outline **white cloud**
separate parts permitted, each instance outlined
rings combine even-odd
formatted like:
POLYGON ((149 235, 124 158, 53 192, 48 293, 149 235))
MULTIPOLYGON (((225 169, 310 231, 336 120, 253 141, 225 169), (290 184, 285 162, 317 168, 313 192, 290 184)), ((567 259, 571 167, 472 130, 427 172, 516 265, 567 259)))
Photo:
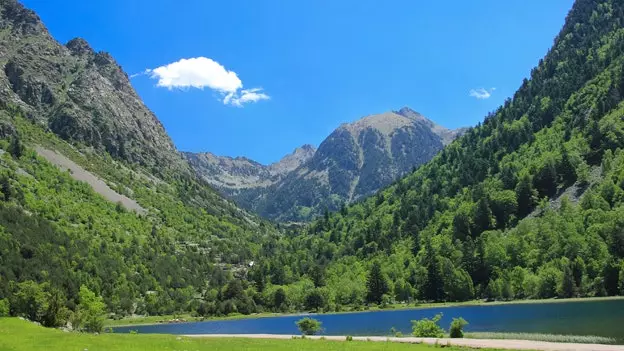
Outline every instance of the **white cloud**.
POLYGON ((148 69, 144 72, 152 78, 158 80, 157 86, 172 89, 176 88, 181 89, 194 88, 201 89, 208 88, 217 92, 221 95, 223 103, 240 107, 244 104, 271 98, 259 88, 247 89, 243 89, 243 83, 234 71, 229 71, 223 66, 210 58, 202 57, 195 58, 184 59, 153 69, 148 69))
POLYGON ((262 100, 267 100, 271 98, 263 92, 261 88, 255 88, 247 90, 241 90, 240 95, 231 96, 227 102, 224 98, 224 103, 229 103, 236 106, 242 106, 242 104, 250 102, 256 102, 262 100))
POLYGON ((492 93, 496 90, 496 88, 492 88, 488 90, 487 90, 483 88, 479 88, 477 89, 471 89, 469 93, 469 96, 474 97, 478 99, 486 99, 490 98, 492 93))

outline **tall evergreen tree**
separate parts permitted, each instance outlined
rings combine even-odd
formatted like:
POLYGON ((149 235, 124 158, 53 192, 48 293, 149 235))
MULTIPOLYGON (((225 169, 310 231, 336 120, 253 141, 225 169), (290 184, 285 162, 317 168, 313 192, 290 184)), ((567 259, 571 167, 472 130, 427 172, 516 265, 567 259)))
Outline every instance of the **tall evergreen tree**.
POLYGON ((368 290, 366 298, 367 302, 372 303, 380 304, 382 301, 383 295, 389 291, 388 283, 386 278, 381 269, 381 265, 378 261, 374 261, 372 265, 367 278, 367 288, 368 290))
POLYGON ((569 264, 566 264, 563 269, 562 279, 558 287, 558 293, 560 297, 565 298, 569 298, 573 297, 577 295, 577 289, 575 284, 575 280, 573 272, 569 264))
POLYGON ((477 235, 491 228, 492 224, 492 212, 489 206, 487 198, 485 196, 480 198, 475 209, 473 217, 473 222, 474 226, 473 235, 477 235))
POLYGON ((424 296, 426 300, 435 301, 439 301, 444 298, 443 281, 439 262, 437 257, 430 242, 428 240, 425 246, 424 262, 427 272, 427 277, 424 288, 424 296))
POLYGON ((576 173, 575 168, 570 159, 569 154, 565 146, 561 146, 561 158, 557 166, 557 171, 561 178, 561 180, 565 185, 569 185, 573 184, 576 180, 576 173))
POLYGON ((9 146, 7 151, 15 158, 20 158, 22 155, 24 151, 24 147, 18 135, 15 135, 11 138, 9 146))
POLYGON ((533 189, 531 177, 529 174, 526 173, 521 176, 519 181, 516 187, 516 192, 518 207, 518 214, 520 218, 522 218, 529 214, 533 209, 535 202, 535 192, 533 189))

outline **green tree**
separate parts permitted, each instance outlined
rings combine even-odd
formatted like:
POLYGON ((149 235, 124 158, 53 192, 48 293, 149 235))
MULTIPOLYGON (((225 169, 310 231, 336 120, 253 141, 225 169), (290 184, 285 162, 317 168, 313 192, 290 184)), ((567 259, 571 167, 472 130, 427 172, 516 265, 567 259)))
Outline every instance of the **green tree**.
POLYGON ((244 297, 244 292, 242 284, 240 280, 239 279, 235 279, 230 282, 227 285, 224 291, 223 295, 224 299, 239 299, 244 297))
POLYGON ((547 157, 541 167, 537 171, 533 180, 535 187, 540 195, 540 196, 544 196, 551 197, 555 195, 557 188, 557 179, 558 179, 556 167, 556 163, 552 157, 547 157))
POLYGON ((506 190, 504 191, 496 192, 492 194, 490 202, 491 209, 493 214, 496 221, 496 227, 499 229, 504 229, 507 225, 511 218, 516 215, 518 208, 518 204, 515 192, 510 190, 506 190))
POLYGON ((314 335, 319 332, 321 331, 322 322, 318 321, 318 320, 306 317, 296 322, 297 327, 298 327, 302 334, 307 335, 314 335))
POLYGON ((386 278, 381 269, 381 265, 378 261, 374 261, 369 272, 367 279, 367 287, 368 291, 366 299, 370 303, 380 304, 382 301, 383 295, 389 291, 388 283, 386 278))
POLYGON ((557 170, 561 178, 561 180, 564 184, 569 186, 575 182, 577 178, 575 168, 570 159, 570 156, 565 146, 562 146, 561 154, 561 158, 557 165, 557 170))
POLYGON ((325 271, 324 267, 323 267, 319 265, 313 265, 311 268, 309 273, 310 277, 314 283, 315 287, 322 287, 326 285, 325 271))
POLYGON ((470 234, 471 223, 471 219, 468 214, 464 211, 460 210, 455 215, 453 219, 453 225, 454 237, 461 240, 465 240, 470 234))
POLYGON ((515 190, 516 194, 518 209, 518 214, 520 218, 522 218, 529 214, 533 209, 535 202, 535 192, 532 185, 532 180, 530 174, 524 173, 520 178, 515 190))
POLYGON ((78 317, 73 320, 78 323, 73 328, 79 329, 81 328, 88 332, 102 332, 105 316, 105 306, 102 297, 98 296, 84 285, 80 287, 79 296, 79 304, 76 312, 78 317))
POLYGON ((435 315, 432 319, 424 318, 420 320, 412 320, 412 334, 417 337, 425 337, 440 338, 444 337, 444 331, 438 324, 442 317, 442 313, 435 315))
POLYGON ((581 162, 577 165, 576 169, 576 173, 577 179, 579 183, 581 186, 585 186, 589 183, 590 169, 589 165, 583 160, 581 160, 581 162))
POLYGON ((284 310, 286 306, 287 296, 283 288, 279 287, 274 293, 273 300, 273 304, 276 309, 280 310, 284 310))
POLYGON ((23 155, 25 149, 18 135, 15 135, 11 138, 9 146, 7 151, 15 158, 18 159, 23 155))
POLYGON ((6 201, 10 201, 14 196, 14 189, 8 176, 4 174, 3 174, 1 175, 0 176, 0 191, 2 192, 3 200, 6 201))
POLYGON ((314 311, 321 309, 325 306, 325 301, 324 297, 321 292, 317 289, 314 289, 308 293, 305 299, 305 305, 306 309, 311 310, 316 310, 314 311))
POLYGON ((577 292, 574 275, 572 270, 569 264, 566 264, 563 269, 560 282, 557 289, 558 295, 563 298, 570 298, 576 296, 577 292))
POLYGON ((398 279, 395 284, 394 289, 395 298, 397 301, 406 302, 410 301, 412 296, 412 287, 409 282, 408 282, 403 279, 398 279))
POLYGON ((427 277, 425 282, 423 294, 426 300, 435 301, 441 301, 444 297, 443 280, 439 262, 437 257, 430 242, 426 242, 424 256, 424 264, 427 271, 427 277))
POLYGON ((26 281, 17 284, 15 293, 10 298, 10 305, 14 315, 21 316, 33 321, 42 322, 48 308, 49 295, 46 291, 47 284, 39 284, 33 281, 26 281))
POLYGON ((486 197, 481 197, 477 203, 474 213, 473 218, 473 222, 474 228, 473 235, 477 235, 491 228, 492 224, 492 212, 490 208, 489 203, 486 197))
POLYGON ((619 279, 618 287, 619 285, 619 295, 624 295, 624 261, 623 259, 620 263, 619 277, 618 281, 619 279))
POLYGON ((556 296, 558 283, 560 279, 561 272, 556 268, 551 266, 547 266, 542 268, 539 273, 539 296, 542 298, 550 298, 556 296))
POLYGON ((449 333, 451 338, 463 338, 464 334, 463 329, 468 323, 467 321, 460 317, 461 318, 453 318, 453 319, 450 325, 449 333))
POLYGON ((47 327, 60 327, 65 325, 69 317, 70 311, 65 305, 66 299, 62 291, 56 288, 50 288, 48 295, 48 301, 46 310, 42 319, 42 324, 47 327))
POLYGON ((10 315, 10 304, 8 299, 0 299, 0 317, 6 317, 10 315))

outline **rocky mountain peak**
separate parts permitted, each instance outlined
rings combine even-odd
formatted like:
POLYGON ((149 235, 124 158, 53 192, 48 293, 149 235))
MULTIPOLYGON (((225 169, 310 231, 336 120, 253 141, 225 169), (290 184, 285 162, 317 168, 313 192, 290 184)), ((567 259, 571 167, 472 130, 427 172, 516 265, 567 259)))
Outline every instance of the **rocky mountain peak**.
POLYGON ((309 160, 315 154, 316 150, 311 144, 305 144, 300 147, 296 148, 292 153, 285 156, 279 161, 270 165, 269 168, 272 174, 285 174, 294 170, 309 160))
POLYGON ((0 72, 0 100, 9 101, 24 111, 26 115, 47 127, 62 138, 72 142, 77 142, 108 153, 117 159, 140 165, 147 169, 165 173, 181 171, 190 174, 189 165, 181 158, 171 140, 156 117, 143 103, 132 87, 127 75, 111 55, 105 52, 95 53, 89 44, 82 38, 71 39, 66 45, 62 45, 52 38, 36 14, 14 0, 0 0, 0 55, 5 65, 0 72))
POLYGON ((231 165, 222 158, 210 160, 192 155, 186 157, 201 176, 243 207, 257 212, 265 217, 286 221, 305 221, 321 213, 324 209, 337 210, 342 205, 372 194, 431 158, 458 134, 438 125, 412 109, 405 107, 399 110, 370 115, 353 122, 342 124, 323 141, 317 149, 307 144, 297 148, 290 154, 283 157, 280 161, 267 166, 260 165, 243 169, 241 160, 231 165))
POLYGON ((424 116, 418 112, 410 108, 410 107, 405 106, 403 107, 397 111, 394 112, 398 114, 409 118, 412 118, 417 116, 425 118, 424 117, 424 116))
POLYGON ((0 19, 0 29, 12 28, 13 32, 24 35, 31 35, 39 32, 46 31, 38 15, 33 11, 24 7, 23 5, 16 0, 0 0, 0 10, 1 14, 0 19))
POLYGON ((94 51, 85 39, 78 37, 67 42, 65 46, 69 49, 72 55, 81 56, 94 55, 94 51))

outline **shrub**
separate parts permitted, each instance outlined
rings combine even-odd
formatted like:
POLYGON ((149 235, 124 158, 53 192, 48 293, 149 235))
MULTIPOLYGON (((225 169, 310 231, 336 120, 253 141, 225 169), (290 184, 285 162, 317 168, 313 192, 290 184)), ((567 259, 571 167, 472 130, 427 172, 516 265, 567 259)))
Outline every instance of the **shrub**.
POLYGON ((417 337, 431 337, 440 338, 444 337, 444 331, 438 324, 442 317, 441 313, 435 316, 431 319, 426 318, 419 320, 413 320, 412 323, 413 335, 417 337))
POLYGON ((353 341, 353 337, 351 336, 346 336, 346 341, 353 341))
POLYGON ((81 327, 88 332, 102 332, 104 322, 105 306, 102 297, 98 296, 84 285, 80 287, 79 298, 80 302, 77 310, 72 317, 72 325, 77 329, 81 327))
POLYGON ((315 319, 314 319, 307 317, 296 322, 296 324, 303 335, 313 335, 317 333, 321 330, 321 322, 315 319))
POLYGON ((5 317, 9 316, 10 308, 9 302, 8 299, 0 299, 0 317, 5 317))
POLYGON ((451 339, 452 338, 463 338, 464 334, 463 331, 463 327, 467 325, 468 323, 467 321, 460 317, 461 318, 453 318, 453 319, 450 325, 450 330, 449 330, 451 339))

